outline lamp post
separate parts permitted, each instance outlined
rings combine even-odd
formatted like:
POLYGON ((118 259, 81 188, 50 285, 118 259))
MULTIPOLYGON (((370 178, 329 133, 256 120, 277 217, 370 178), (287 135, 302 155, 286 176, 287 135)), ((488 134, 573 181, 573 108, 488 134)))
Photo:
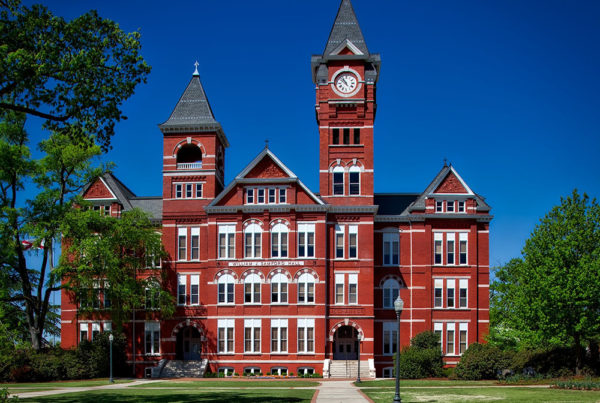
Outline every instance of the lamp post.
POLYGON ((109 335, 109 339, 110 363, 110 374, 109 383, 114 383, 113 374, 113 366, 112 353, 112 349, 114 337, 112 333, 109 335))
POLYGON ((400 298, 399 294, 397 298, 394 302, 394 309, 396 313, 398 325, 397 341, 396 362, 396 369, 395 396, 393 402, 396 403, 401 403, 401 400, 399 392, 399 375, 400 343, 400 315, 403 309, 404 301, 400 298))
POLYGON ((360 361, 361 345, 362 337, 363 337, 361 333, 358 333, 357 339, 358 341, 358 367, 357 378, 356 383, 361 383, 360 372, 360 361))

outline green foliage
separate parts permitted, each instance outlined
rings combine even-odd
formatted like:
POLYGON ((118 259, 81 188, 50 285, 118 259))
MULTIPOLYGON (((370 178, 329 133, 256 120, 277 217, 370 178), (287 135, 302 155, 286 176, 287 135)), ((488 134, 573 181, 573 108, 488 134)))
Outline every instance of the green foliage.
MULTIPOLYGON (((401 378, 406 379, 415 379, 433 377, 439 377, 443 375, 443 364, 442 355, 439 343, 439 337, 434 332, 428 331, 416 335, 411 340, 411 345, 401 350, 399 364, 399 373, 401 378)), ((396 358, 394 355, 394 371, 396 367, 395 362, 396 358)))
POLYGON ((511 361, 513 353, 509 351, 503 351, 496 346, 485 344, 473 343, 468 347, 467 351, 463 354, 459 363, 455 369, 455 375, 457 379, 468 380, 496 379, 503 371, 511 368, 511 361))
POLYGON ((582 390, 600 390, 600 381, 596 380, 588 379, 582 380, 575 380, 559 381, 551 385, 555 388, 561 389, 582 390))
POLYGON ((581 371, 584 359, 584 346, 600 341, 600 252, 600 205, 586 195, 580 196, 575 189, 571 196, 561 199, 561 204, 553 208, 540 222, 527 240, 520 259, 514 259, 496 271, 491 290, 491 327, 499 330, 489 339, 496 345, 516 345, 520 347, 533 347, 542 345, 559 346, 571 346, 575 348, 576 368, 581 371))
POLYGON ((0 109, 16 111, 40 117, 45 120, 44 127, 54 131, 66 131, 79 140, 96 138, 104 148, 108 148, 113 134, 115 122, 125 118, 121 110, 122 103, 132 95, 137 85, 146 81, 150 68, 140 55, 140 32, 124 33, 116 22, 102 18, 93 10, 70 21, 52 14, 45 6, 38 4, 26 6, 15 0, 0 1, 0 84, 0 109))
POLYGON ((519 374, 529 371, 547 377, 552 377, 571 376, 575 367, 575 352, 573 348, 559 347, 552 347, 548 348, 524 349, 516 352, 512 358, 512 363, 511 368, 515 374, 519 374))
POLYGON ((439 335, 437 335, 432 331, 427 331, 420 333, 415 336, 411 339, 410 345, 415 348, 422 350, 431 349, 435 349, 440 350, 440 339, 439 335))

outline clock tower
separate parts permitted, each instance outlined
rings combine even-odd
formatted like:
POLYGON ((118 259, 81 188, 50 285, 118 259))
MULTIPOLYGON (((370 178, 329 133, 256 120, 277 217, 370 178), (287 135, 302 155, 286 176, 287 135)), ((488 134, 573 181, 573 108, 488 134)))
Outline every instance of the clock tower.
POLYGON ((373 130, 376 107, 376 83, 379 75, 380 55, 370 53, 365 42, 350 0, 342 0, 324 51, 322 55, 313 55, 311 61, 313 82, 316 86, 316 116, 319 127, 320 145, 319 175, 320 179, 320 194, 328 203, 336 205, 373 205, 373 130))

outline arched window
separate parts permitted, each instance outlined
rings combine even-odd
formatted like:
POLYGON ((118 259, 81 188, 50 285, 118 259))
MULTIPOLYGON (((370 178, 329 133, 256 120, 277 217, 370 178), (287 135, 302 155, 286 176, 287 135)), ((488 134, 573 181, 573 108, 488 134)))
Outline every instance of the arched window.
POLYGON ((336 195, 343 195, 344 193, 344 168, 341 166, 336 166, 333 170, 333 194, 336 195))
POLYGON ((359 195, 360 193, 360 169, 357 165, 353 165, 349 170, 349 194, 352 195, 359 195))
POLYGON ((310 303, 314 303, 315 277, 310 273, 304 273, 298 277, 298 304, 310 303))
POLYGON ((271 257, 278 258, 284 258, 288 257, 288 228, 285 224, 279 223, 272 227, 271 232, 271 257))
POLYGON ((272 277, 271 282, 271 302, 274 303, 284 304, 288 303, 288 278, 282 273, 277 273, 272 277))
POLYGON ((260 226, 256 223, 252 223, 244 229, 245 251, 245 258, 258 258, 262 257, 261 250, 261 246, 262 230, 260 226))
POLYGON ((193 169, 202 167, 202 151, 197 145, 193 144, 185 144, 178 150, 176 160, 178 169, 193 169))
POLYGON ((234 304, 234 286, 235 280, 233 276, 229 274, 225 274, 218 278, 218 303, 223 304, 234 304))
POLYGON ((390 278, 384 282, 383 287, 383 308, 394 308, 394 302, 398 296, 400 287, 398 281, 390 278))
POLYGON ((244 280, 244 296, 245 294, 244 301, 246 303, 251 303, 256 304, 260 303, 260 295, 261 279, 259 275, 254 273, 248 275, 244 280))

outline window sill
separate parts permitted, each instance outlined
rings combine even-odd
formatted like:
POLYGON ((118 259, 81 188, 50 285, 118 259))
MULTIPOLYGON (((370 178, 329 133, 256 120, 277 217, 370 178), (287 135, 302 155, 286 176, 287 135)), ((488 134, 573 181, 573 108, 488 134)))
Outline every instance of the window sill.
POLYGON ((271 352, 270 355, 275 356, 275 355, 280 356, 290 355, 289 354, 288 352, 271 352))
POLYGON ((222 356, 224 355, 231 356, 235 355, 235 352, 218 352, 217 355, 222 356))
POLYGON ((143 355, 147 356, 152 357, 157 357, 161 355, 160 353, 146 353, 143 355))
POLYGON ((298 352, 297 355, 310 356, 314 356, 317 355, 313 352, 298 352))
POLYGON ((246 356, 259 356, 263 354, 260 352, 244 352, 243 355, 246 356))

